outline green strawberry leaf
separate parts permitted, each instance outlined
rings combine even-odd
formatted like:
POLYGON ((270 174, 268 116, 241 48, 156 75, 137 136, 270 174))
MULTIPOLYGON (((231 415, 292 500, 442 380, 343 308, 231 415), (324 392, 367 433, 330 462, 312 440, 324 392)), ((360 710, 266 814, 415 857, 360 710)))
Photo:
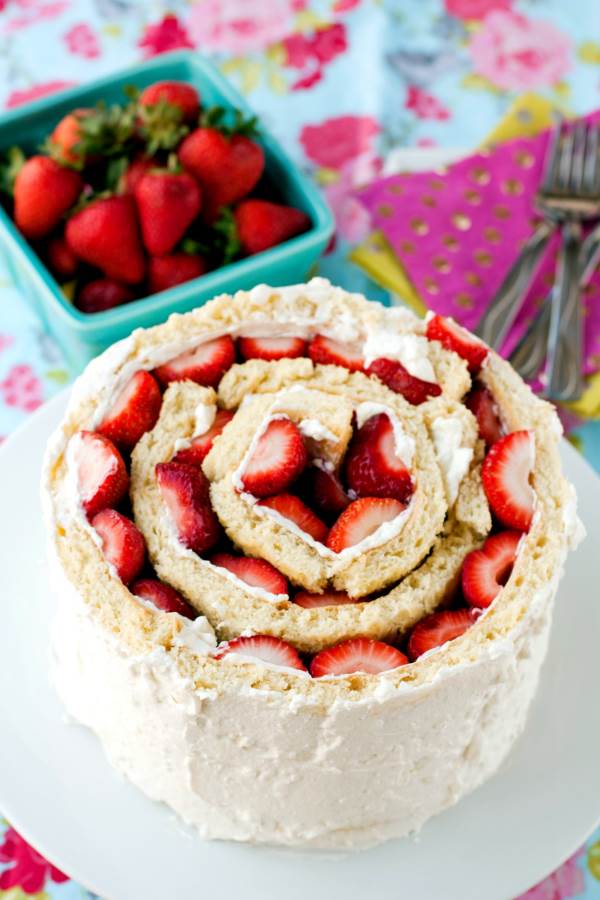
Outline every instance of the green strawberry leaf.
POLYGON ((13 146, 8 149, 0 160, 0 191, 12 196, 14 189, 14 184, 16 177, 26 160, 24 152, 17 146, 13 146))
POLYGON ((169 151, 174 150, 185 136, 189 133, 189 127, 183 123, 183 112, 181 108, 161 99, 157 104, 137 106, 138 131, 145 144, 145 152, 150 156, 154 156, 157 152, 162 150, 169 151))

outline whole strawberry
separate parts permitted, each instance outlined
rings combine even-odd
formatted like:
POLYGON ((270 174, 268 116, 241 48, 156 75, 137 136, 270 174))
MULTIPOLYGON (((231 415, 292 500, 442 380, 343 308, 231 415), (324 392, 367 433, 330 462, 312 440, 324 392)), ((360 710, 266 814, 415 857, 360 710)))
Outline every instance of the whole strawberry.
POLYGON ((258 182, 263 172, 265 163, 264 154, 261 146, 244 134, 236 133, 230 136, 213 127, 199 127, 183 140, 178 152, 180 163, 199 181, 203 191, 204 207, 203 213, 206 220, 212 222, 217 215, 220 207, 233 203, 247 195, 258 182))
POLYGON ((163 102, 177 107, 181 110, 183 121, 192 122, 198 116, 200 108, 200 99, 197 91, 193 86, 184 82, 164 80, 150 85, 143 90, 139 97, 139 104, 143 106, 151 106, 163 102))
POLYGON ((83 137, 81 129, 81 123, 84 118, 93 114, 93 109, 81 108, 65 115, 56 126, 50 137, 50 141, 55 158, 60 162, 76 166, 80 168, 85 160, 85 153, 82 148, 77 145, 82 143, 83 137))
POLYGON ((77 270, 79 262, 76 256, 73 252, 63 236, 59 235, 51 239, 47 245, 46 256, 48 264, 53 274, 60 279, 68 279, 73 277, 77 270))
POLYGON ((89 264, 98 268, 109 278, 127 284, 138 284, 145 276, 145 263, 138 228, 134 199, 127 195, 106 197, 94 200, 70 218, 65 229, 66 238, 71 248, 78 257, 89 264))
POLYGON ((197 216, 202 206, 202 197, 201 190, 194 178, 187 173, 178 173, 163 169, 147 171, 138 182, 134 191, 144 244, 151 255, 158 256, 168 254, 180 240, 189 226, 197 216))
POLYGON ((89 313, 101 312, 134 300, 134 294, 129 288, 110 279, 97 279, 90 282, 83 287, 76 299, 76 305, 82 312, 89 313))
POLYGON ((234 216, 237 227, 238 237, 244 251, 248 256, 265 250, 309 229, 311 224, 309 217, 302 211, 296 208, 256 199, 249 199, 240 203, 234 211, 234 216))
POLYGON ((16 224, 25 237, 32 240, 42 238, 56 227, 67 210, 76 202, 83 187, 83 182, 79 174, 62 166, 54 160, 46 156, 36 155, 27 160, 17 174, 14 185, 14 216, 16 224))
POLYGON ((151 293, 163 291, 202 275, 207 271, 207 265, 202 256, 181 252, 159 257, 152 257, 149 262, 148 271, 148 286, 151 293))

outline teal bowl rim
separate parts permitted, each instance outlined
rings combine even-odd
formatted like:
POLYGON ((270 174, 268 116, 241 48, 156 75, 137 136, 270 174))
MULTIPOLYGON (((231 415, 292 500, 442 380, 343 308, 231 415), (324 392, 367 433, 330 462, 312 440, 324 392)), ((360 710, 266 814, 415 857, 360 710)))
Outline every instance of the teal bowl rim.
MULTIPOLYGON (((177 304, 193 290, 201 286, 203 291, 210 291, 212 284, 219 292, 219 283, 226 278, 247 276, 280 262, 287 256, 321 246, 329 240, 335 228, 331 211, 311 179, 305 174, 258 119, 259 140, 267 152, 290 174, 305 199, 312 226, 308 231, 266 251, 234 262, 168 290, 143 296, 113 309, 92 314, 81 312, 66 299, 59 285, 34 249, 20 233, 4 208, 0 205, 0 225, 21 262, 26 263, 28 276, 33 276, 44 290, 44 299, 52 305, 50 312, 57 313, 80 333, 96 331, 129 323, 135 328, 137 319, 148 313, 177 313, 177 304)), ((98 79, 40 98, 17 108, 0 113, 0 130, 40 112, 51 114, 56 107, 78 101, 82 96, 96 93, 120 80, 156 70, 158 78, 166 65, 181 63, 200 70, 202 75, 231 106, 251 115, 255 112, 211 61, 193 50, 171 52, 115 71, 98 79)))

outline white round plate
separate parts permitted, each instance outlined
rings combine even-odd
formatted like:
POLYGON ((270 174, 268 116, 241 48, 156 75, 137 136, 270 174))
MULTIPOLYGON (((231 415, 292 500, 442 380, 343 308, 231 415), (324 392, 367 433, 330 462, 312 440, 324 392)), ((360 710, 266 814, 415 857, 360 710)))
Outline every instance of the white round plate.
POLYGON ((81 883, 109 900, 196 900, 200 897, 303 900, 335 897, 360 900, 375 893, 380 900, 482 900, 506 900, 519 894, 559 865, 585 840, 600 818, 600 705, 592 699, 592 686, 600 684, 598 565, 600 538, 600 482, 582 458, 564 442, 563 457, 567 473, 576 486, 589 536, 571 560, 560 590, 549 655, 525 734, 499 773, 480 789, 426 825, 417 841, 405 838, 356 854, 325 854, 288 851, 222 842, 205 842, 180 824, 167 808, 149 800, 111 769, 95 736, 79 725, 68 724, 48 677, 48 639, 54 604, 48 585, 38 487, 44 444, 65 409, 65 394, 41 409, 0 449, 0 635, 0 809, 34 846, 81 883))

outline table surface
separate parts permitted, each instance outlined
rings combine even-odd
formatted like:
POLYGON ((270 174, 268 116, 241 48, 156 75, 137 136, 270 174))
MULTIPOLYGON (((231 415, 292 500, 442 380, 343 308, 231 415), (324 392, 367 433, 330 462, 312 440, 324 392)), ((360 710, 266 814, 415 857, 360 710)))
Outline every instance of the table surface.
MULTIPOLYGON (((390 148, 400 146, 476 147, 520 92, 535 91, 563 105, 569 113, 586 113, 598 106, 600 83, 600 14, 596 0, 577 0, 577 9, 562 0, 359 0, 200 0, 196 3, 174 0, 167 4, 137 0, 0 0, 0 105, 13 106, 69 85, 87 81, 134 61, 173 49, 196 47, 214 58, 293 156, 322 185, 339 225, 334 249, 321 261, 320 272, 341 285, 383 300, 383 293, 348 258, 349 249, 367 235, 369 221, 352 196, 352 188, 377 174, 390 148)), ((0 440, 6 438, 24 419, 74 377, 57 348, 13 289, 6 272, 0 271, 0 440)), ((0 898, 51 900, 90 897, 89 893, 52 867, 0 819, 0 898)), ((568 861, 524 896, 527 900, 600 899, 600 830, 568 861)), ((589 461, 600 472, 600 422, 577 425, 573 434, 589 461)))

